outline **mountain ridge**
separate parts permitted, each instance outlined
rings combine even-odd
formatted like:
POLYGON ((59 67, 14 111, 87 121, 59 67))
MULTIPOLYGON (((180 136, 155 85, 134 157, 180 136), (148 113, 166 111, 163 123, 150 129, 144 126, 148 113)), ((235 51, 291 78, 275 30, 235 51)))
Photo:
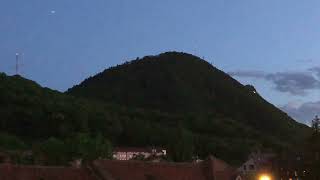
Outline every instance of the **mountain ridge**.
POLYGON ((269 131, 273 131, 278 128, 271 126, 268 127, 268 122, 278 118, 279 123, 285 123, 281 126, 299 126, 299 124, 282 111, 261 97, 256 91, 252 92, 252 87, 245 86, 240 83, 227 74, 198 57, 186 53, 172 52, 167 52, 154 56, 149 56, 107 69, 100 73, 85 80, 81 83, 68 90, 67 93, 76 96, 90 98, 106 102, 110 102, 127 106, 132 106, 150 109, 155 109, 166 112, 182 113, 189 112, 217 112, 223 114, 227 114, 233 118, 244 116, 248 117, 254 114, 254 117, 243 119, 244 122, 258 126, 260 128, 265 128, 269 131), (264 119, 259 122, 255 122, 255 119, 264 119), (273 117, 276 113, 277 118, 273 117), (250 107, 251 109, 245 108, 250 107))
MULTIPOLYGON (((266 101, 257 93, 253 93, 254 87, 244 86, 230 76, 197 57, 184 53, 171 52, 161 54, 157 56, 149 56, 107 69, 96 76, 89 77, 84 83, 77 86, 79 92, 74 93, 72 89, 64 93, 44 88, 34 82, 19 76, 8 76, 2 73, 0 75, 0 114, 2 118, 0 122, 0 140, 3 133, 17 137, 29 148, 51 137, 64 141, 75 134, 84 133, 94 137, 100 134, 115 146, 160 146, 167 147, 172 161, 188 161, 194 156, 205 157, 212 154, 232 164, 240 164, 253 149, 272 149, 276 151, 291 147, 302 139, 310 131, 307 126, 297 123, 285 113, 266 101)), ((16 140, 15 144, 22 144, 16 140)))

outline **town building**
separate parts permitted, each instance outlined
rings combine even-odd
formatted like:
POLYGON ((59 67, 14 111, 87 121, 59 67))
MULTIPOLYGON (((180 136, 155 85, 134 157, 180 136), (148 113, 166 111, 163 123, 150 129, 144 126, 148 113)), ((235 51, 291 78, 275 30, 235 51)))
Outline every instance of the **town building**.
POLYGON ((276 158, 275 154, 271 153, 267 153, 255 152, 250 154, 248 160, 239 167, 238 170, 242 175, 246 175, 255 174, 263 172, 273 172, 276 168, 276 163, 275 158, 276 158))
POLYGON ((128 147, 115 147, 113 151, 113 159, 118 160, 130 160, 135 159, 139 157, 146 159, 152 156, 155 157, 162 157, 167 155, 167 153, 166 149, 162 148, 146 148, 128 147))

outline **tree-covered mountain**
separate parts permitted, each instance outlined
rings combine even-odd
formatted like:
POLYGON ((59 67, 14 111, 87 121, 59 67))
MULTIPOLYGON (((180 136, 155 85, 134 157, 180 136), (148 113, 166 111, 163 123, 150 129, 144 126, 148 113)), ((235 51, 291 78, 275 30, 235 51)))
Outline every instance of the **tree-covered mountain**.
MULTIPOLYGON (((51 136, 64 137, 69 135, 73 132, 83 132, 96 131, 99 126, 94 124, 99 122, 102 118, 100 117, 105 114, 104 110, 101 110, 100 106, 80 98, 77 99, 59 92, 47 88, 43 88, 35 82, 26 79, 20 76, 6 76, 3 72, 0 76, 0 109, 1 119, 0 128, 1 132, 5 132, 14 134, 23 137, 27 140, 32 139, 43 139, 51 136)), ((106 123, 105 119, 103 118, 103 123, 106 123)))
POLYGON ((174 52, 169 52, 154 56, 149 56, 107 69, 100 73, 83 81, 82 83, 68 90, 68 93, 78 97, 90 98, 106 102, 113 103, 130 107, 138 107, 156 110, 163 112, 183 114, 205 114, 210 113, 220 116, 230 118, 239 123, 257 130, 262 133, 269 134, 281 140, 288 141, 295 140, 295 138, 301 136, 300 132, 304 131, 307 127, 296 122, 285 113, 263 99, 255 90, 253 86, 244 86, 225 73, 216 68, 204 60, 190 54, 174 52))
POLYGON ((35 163, 45 155, 48 158, 41 164, 65 164, 73 159, 80 157, 86 159, 103 156, 109 156, 108 152, 110 152, 111 148, 108 138, 112 136, 107 133, 112 133, 108 128, 113 126, 111 119, 104 118, 107 114, 104 108, 108 109, 109 107, 90 102, 79 98, 77 99, 47 88, 43 88, 36 83, 19 76, 8 76, 0 72, 0 153, 7 152, 16 163, 35 163), (24 157, 24 151, 33 150, 32 158, 28 157, 24 157), (109 126, 102 126, 107 123, 109 126))
POLYGON ((103 150, 98 147, 107 147, 107 143, 101 139, 107 139, 114 146, 162 146, 167 148, 171 159, 177 161, 189 160, 194 156, 205 157, 211 153, 233 164, 237 164, 243 161, 252 150, 257 148, 279 150, 291 146, 307 133, 309 129, 305 126, 298 123, 259 96, 253 86, 244 86, 203 60, 189 54, 172 52, 154 56, 150 56, 108 69, 64 93, 44 88, 34 82, 19 76, 8 76, 2 73, 0 79, 0 150, 32 149, 36 152, 46 153, 53 158, 50 164, 57 164, 74 157, 85 156, 91 159, 101 154, 103 150))

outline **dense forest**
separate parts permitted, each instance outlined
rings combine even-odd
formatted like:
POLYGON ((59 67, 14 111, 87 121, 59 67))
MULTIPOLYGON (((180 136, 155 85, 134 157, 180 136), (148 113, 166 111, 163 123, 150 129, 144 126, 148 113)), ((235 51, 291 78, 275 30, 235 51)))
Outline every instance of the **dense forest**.
POLYGON ((168 52, 155 56, 147 56, 141 59, 137 59, 115 67, 110 68, 96 75, 85 80, 80 84, 68 90, 67 93, 78 97, 82 97, 94 99, 104 102, 108 102, 129 107, 138 107, 146 109, 157 110, 163 112, 179 114, 192 114, 198 117, 205 114, 212 114, 232 119, 244 125, 257 130, 262 133, 271 134, 282 140, 289 141, 294 141, 301 136, 299 133, 307 129, 305 126, 296 122, 285 113, 263 99, 255 90, 253 86, 244 86, 227 74, 216 68, 204 60, 192 55, 186 53, 168 52))
POLYGON ((203 158, 212 154, 234 165, 241 163, 253 149, 269 149, 275 151, 281 151, 297 143, 309 133, 309 128, 296 122, 283 112, 263 99, 252 86, 244 86, 226 74, 200 58, 184 53, 170 52, 154 56, 149 56, 107 69, 63 93, 42 87, 36 83, 19 76, 8 76, 4 73, 0 74, 0 149, 8 151, 32 150, 40 155, 44 153, 49 157, 48 164, 61 164, 76 158, 82 157, 88 160, 100 157, 109 158, 112 146, 162 146, 167 148, 169 153, 168 160, 179 161, 188 161, 196 156, 203 158))

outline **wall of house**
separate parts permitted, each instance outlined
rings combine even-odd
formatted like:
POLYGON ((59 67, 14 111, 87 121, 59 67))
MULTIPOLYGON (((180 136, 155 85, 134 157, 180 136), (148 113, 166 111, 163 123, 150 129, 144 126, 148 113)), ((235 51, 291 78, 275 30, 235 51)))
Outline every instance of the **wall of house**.
POLYGON ((257 168, 257 165, 253 159, 249 159, 249 160, 242 164, 243 165, 239 168, 239 172, 240 170, 242 174, 244 174, 256 172, 257 168))
POLYGON ((129 160, 135 157, 136 156, 141 154, 142 155, 146 158, 147 158, 152 155, 150 154, 152 153, 144 152, 114 152, 113 154, 113 158, 117 160, 129 160))
POLYGON ((203 166, 203 167, 205 170, 206 176, 209 178, 207 179, 218 180, 228 180, 235 179, 235 178, 237 174, 236 170, 229 165, 227 163, 212 156, 208 156, 210 157, 206 160, 202 162, 203 166))
POLYGON ((166 150, 156 151, 158 150, 152 150, 152 152, 144 152, 140 151, 142 152, 130 151, 117 151, 113 152, 113 158, 117 160, 129 160, 133 158, 137 155, 142 155, 146 158, 150 157, 151 155, 160 156, 166 155, 166 150))

